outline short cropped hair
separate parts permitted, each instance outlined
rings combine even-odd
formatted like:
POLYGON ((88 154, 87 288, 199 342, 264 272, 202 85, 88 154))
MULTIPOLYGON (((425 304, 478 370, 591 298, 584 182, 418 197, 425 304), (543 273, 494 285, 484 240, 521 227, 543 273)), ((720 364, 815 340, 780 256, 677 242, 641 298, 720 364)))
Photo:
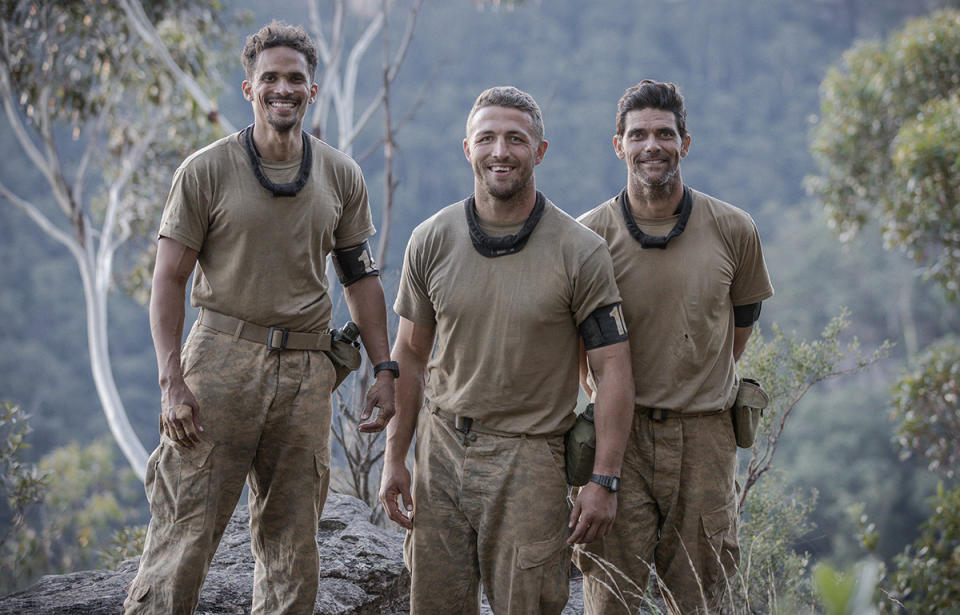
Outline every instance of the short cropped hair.
POLYGON ((686 137, 686 113, 683 97, 675 84, 662 82, 647 79, 627 89, 619 100, 616 121, 616 134, 622 136, 625 130, 626 115, 631 111, 649 108, 658 109, 672 112, 676 119, 676 123, 681 139, 686 137))
POLYGON ((304 55, 308 65, 310 79, 313 80, 318 63, 318 54, 315 44, 302 26, 293 26, 275 20, 247 38, 241 56, 244 69, 248 80, 252 79, 259 54, 266 49, 283 46, 288 47, 304 55))
POLYGON ((542 142, 544 135, 544 125, 540 108, 531 95, 512 86, 498 86, 487 89, 478 96, 468 116, 465 127, 465 131, 469 137, 469 126, 475 114, 482 108, 492 106, 498 106, 517 109, 527 113, 531 119, 537 143, 542 142))

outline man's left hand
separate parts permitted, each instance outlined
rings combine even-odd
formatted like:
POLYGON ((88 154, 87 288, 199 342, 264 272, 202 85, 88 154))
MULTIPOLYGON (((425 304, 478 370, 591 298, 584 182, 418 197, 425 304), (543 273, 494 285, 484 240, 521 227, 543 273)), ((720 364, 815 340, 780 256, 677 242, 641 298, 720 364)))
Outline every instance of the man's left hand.
POLYGON ((375 378, 374 382, 367 393, 365 407, 359 418, 361 422, 358 428, 360 432, 369 433, 375 433, 384 429, 395 412, 395 379, 392 373, 388 371, 380 371, 375 378), (380 409, 374 421, 368 421, 372 414, 375 407, 380 409))
POLYGON ((615 518, 617 506, 617 495, 596 483, 588 482, 585 486, 581 487, 575 501, 570 517, 569 528, 573 531, 566 544, 580 544, 592 542, 601 538, 608 532, 615 518))

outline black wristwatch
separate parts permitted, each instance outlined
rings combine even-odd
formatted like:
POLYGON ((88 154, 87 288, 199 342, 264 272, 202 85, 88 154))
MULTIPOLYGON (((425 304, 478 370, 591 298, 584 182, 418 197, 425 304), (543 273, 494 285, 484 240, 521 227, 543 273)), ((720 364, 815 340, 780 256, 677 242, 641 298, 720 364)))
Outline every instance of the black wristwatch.
POLYGON ((619 476, 606 475, 592 474, 590 480, 592 482, 599 484, 612 493, 615 493, 619 491, 621 486, 621 480, 619 476))
POLYGON ((392 372, 395 378, 399 378, 399 367, 397 362, 392 360, 378 363, 373 368, 374 375, 376 376, 378 372, 386 370, 392 372))

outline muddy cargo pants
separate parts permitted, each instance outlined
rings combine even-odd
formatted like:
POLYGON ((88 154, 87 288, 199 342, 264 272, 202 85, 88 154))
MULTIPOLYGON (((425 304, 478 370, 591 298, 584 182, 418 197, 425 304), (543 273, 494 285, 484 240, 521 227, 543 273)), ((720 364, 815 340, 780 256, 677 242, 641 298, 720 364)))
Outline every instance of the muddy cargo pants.
POLYGON ((195 324, 185 344, 181 362, 185 380, 199 402, 203 441, 190 450, 164 437, 149 459, 145 484, 152 514, 139 570, 124 604, 126 614, 190 614, 195 609, 204 577, 246 481, 249 486, 251 546, 255 561, 252 614, 313 613, 318 582, 317 523, 327 493, 331 412, 330 396, 335 370, 323 351, 276 350, 195 324))
POLYGON ((404 549, 407 566, 411 572, 411 612, 420 615, 472 615, 479 612, 481 583, 495 615, 559 614, 567 602, 569 590, 568 508, 566 500, 562 436, 550 437, 505 436, 477 431, 457 432, 453 421, 427 408, 420 412, 415 450, 413 530, 407 533, 404 549))
POLYGON ((642 604, 652 565, 684 614, 716 612, 725 589, 726 577, 734 572, 739 562, 736 497, 736 447, 730 412, 683 418, 652 419, 649 411, 638 409, 634 418, 622 468, 622 489, 618 494, 617 517, 609 533, 604 538, 574 550, 574 561, 584 574, 584 602, 586 615, 637 613, 642 604))

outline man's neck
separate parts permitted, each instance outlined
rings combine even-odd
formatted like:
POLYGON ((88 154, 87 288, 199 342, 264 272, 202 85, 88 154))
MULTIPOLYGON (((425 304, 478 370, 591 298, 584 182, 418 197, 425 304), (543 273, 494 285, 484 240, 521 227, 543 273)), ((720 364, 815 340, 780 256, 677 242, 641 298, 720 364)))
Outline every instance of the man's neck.
POLYGON ((505 225, 523 222, 529 217, 536 203, 536 189, 532 181, 530 186, 525 188, 515 195, 505 200, 499 199, 491 195, 475 183, 475 203, 478 217, 490 223, 505 225))
POLYGON ((651 188, 638 182, 628 180, 627 193, 631 210, 634 215, 643 218, 665 218, 674 215, 683 197, 683 183, 678 173, 674 180, 668 186, 651 188))
POLYGON ((300 124, 288 131, 278 132, 268 125, 254 124, 253 141, 262 159, 266 161, 280 162, 298 158, 302 152, 302 140, 300 124))

